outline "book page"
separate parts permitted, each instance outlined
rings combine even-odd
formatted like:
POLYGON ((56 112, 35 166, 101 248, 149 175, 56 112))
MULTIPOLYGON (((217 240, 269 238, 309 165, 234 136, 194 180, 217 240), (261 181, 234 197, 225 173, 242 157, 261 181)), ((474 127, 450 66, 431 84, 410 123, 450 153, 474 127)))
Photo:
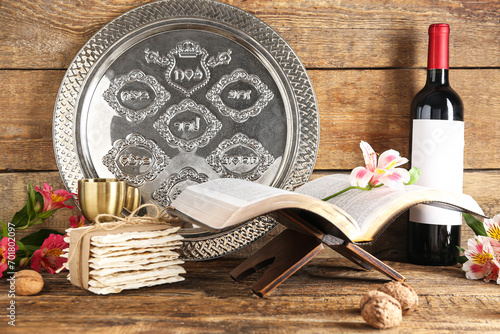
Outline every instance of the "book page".
MULTIPOLYGON (((341 208, 356 220, 362 232, 362 238, 353 241, 370 241, 380 230, 385 225, 397 215, 417 203, 424 203, 434 204, 459 211, 463 208, 476 214, 484 214, 479 206, 470 196, 437 190, 414 185, 410 185, 400 189, 395 189, 385 186, 367 191, 366 190, 352 189, 327 201, 341 208), (444 205, 446 202, 453 205, 444 205)), ((336 174, 319 178, 300 187, 295 191, 320 199, 327 197, 350 186, 349 181, 349 175, 336 174)))
POLYGON ((265 200, 280 194, 289 194, 290 192, 282 189, 266 186, 264 187, 255 183, 249 182, 237 182, 236 179, 231 179, 219 179, 215 182, 204 183, 202 187, 193 187, 191 190, 202 196, 212 196, 216 193, 217 199, 223 202, 227 202, 240 207, 249 205, 259 201, 265 200))
POLYGON ((336 174, 322 177, 307 183, 292 192, 237 179, 219 179, 188 187, 172 202, 172 206, 192 219, 212 229, 223 229, 235 226, 255 217, 278 210, 291 208, 309 211, 321 216, 339 229, 354 242, 370 241, 389 223, 402 212, 415 204, 433 202, 437 204, 450 203, 455 206, 450 208, 464 207, 474 212, 483 212, 477 207, 467 207, 466 202, 460 199, 466 195, 461 195, 413 185, 407 186, 400 190, 385 186, 367 191, 356 189, 351 189, 344 193, 325 202, 321 200, 350 186, 348 179, 349 175, 336 174))
POLYGON ((367 191, 355 189, 350 190, 342 195, 329 200, 330 203, 333 203, 344 208, 344 210, 351 214, 358 223, 361 230, 366 231, 372 224, 374 214, 383 207, 388 206, 392 208, 391 202, 402 198, 406 195, 407 191, 403 190, 398 190, 387 187, 382 187, 367 191))
MULTIPOLYGON (((396 190, 386 187, 382 187, 367 191, 352 189, 342 194, 327 201, 327 202, 335 205, 341 208, 356 220, 361 230, 365 230, 365 225, 369 220, 370 216, 378 209, 389 201, 399 198, 404 195, 405 190, 396 190)), ((327 176, 311 181, 295 190, 297 192, 311 196, 320 199, 327 197, 344 189, 350 186, 349 181, 349 175, 339 174, 327 176)))
POLYGON ((275 202, 272 199, 280 196, 295 197, 299 195, 285 190, 261 185, 256 183, 234 179, 217 179, 197 185, 186 188, 172 203, 173 207, 210 228, 221 229, 243 221, 238 215, 242 210, 246 218, 250 219, 265 213, 260 211, 275 202), (258 204, 258 208, 253 208, 258 204))
POLYGON ((348 237, 359 236, 360 231, 357 225, 352 222, 352 218, 347 216, 344 211, 330 204, 306 195, 237 179, 219 179, 188 187, 172 202, 172 206, 182 214, 188 217, 184 219, 192 220, 211 229, 215 230, 229 228, 243 223, 258 216, 283 209, 298 209, 313 212, 322 217, 327 221, 331 222, 348 237))

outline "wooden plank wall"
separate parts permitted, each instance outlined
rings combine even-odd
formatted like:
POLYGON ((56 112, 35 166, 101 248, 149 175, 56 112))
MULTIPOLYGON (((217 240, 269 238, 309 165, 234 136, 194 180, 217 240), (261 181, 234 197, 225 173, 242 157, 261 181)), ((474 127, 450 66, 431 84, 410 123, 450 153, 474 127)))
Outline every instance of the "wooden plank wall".
MULTIPOLYGON (((381 0, 226 0, 226 2, 252 13, 274 28, 293 48, 306 67, 317 95, 321 126, 320 148, 314 176, 337 171, 346 172, 363 163, 359 145, 360 140, 368 141, 378 153, 393 147, 406 157, 408 153, 409 107, 412 96, 424 85, 427 47, 427 28, 429 24, 443 22, 451 25, 450 79, 464 101, 466 122, 465 192, 471 194, 490 216, 500 212, 500 195, 497 189, 500 184, 500 39, 500 1, 381 0)), ((9 220, 25 201, 25 186, 29 180, 41 186, 45 181, 57 188, 62 186, 54 156, 52 142, 52 123, 53 109, 60 83, 73 58, 88 39, 109 21, 131 9, 149 1, 125 0, 1 0, 0 5, 0 219, 9 220)), ((404 222, 397 222, 371 249, 380 256, 397 259, 404 255, 404 222)), ((75 212, 61 211, 44 225, 59 228, 68 227, 67 218, 75 212)))

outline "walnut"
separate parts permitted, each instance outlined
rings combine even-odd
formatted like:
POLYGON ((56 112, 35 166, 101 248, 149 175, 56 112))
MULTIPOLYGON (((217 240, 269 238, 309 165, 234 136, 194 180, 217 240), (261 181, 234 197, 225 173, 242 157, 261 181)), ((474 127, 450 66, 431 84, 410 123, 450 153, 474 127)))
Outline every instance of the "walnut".
POLYGON ((360 305, 362 318, 370 325, 375 328, 382 329, 390 328, 399 325, 402 320, 402 312, 400 304, 397 300, 383 292, 372 290, 366 294, 362 299, 360 305))
POLYGON ((418 306, 418 296, 411 286, 406 283, 402 282, 391 281, 385 284, 377 290, 387 294, 391 296, 397 300, 400 304, 402 309, 403 315, 410 313, 415 310, 418 306))
POLYGON ((31 295, 35 295, 41 291, 44 285, 43 277, 37 272, 33 270, 21 270, 15 274, 15 291, 16 295, 20 295, 24 296, 31 295))

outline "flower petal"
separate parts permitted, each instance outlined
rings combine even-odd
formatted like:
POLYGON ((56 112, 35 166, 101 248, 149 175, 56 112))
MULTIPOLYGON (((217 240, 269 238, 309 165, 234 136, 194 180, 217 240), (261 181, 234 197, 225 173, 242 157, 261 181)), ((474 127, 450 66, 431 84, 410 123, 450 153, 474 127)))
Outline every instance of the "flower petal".
POLYGON ((357 167, 352 170, 349 179, 351 186, 356 186, 361 187, 363 188, 367 186, 371 179, 374 174, 374 173, 364 167, 357 167))
POLYGON ((2 277, 2 273, 7 269, 8 265, 8 260, 11 260, 16 257, 16 253, 19 248, 17 244, 16 243, 13 247, 9 245, 9 237, 3 237, 0 241, 0 277, 2 277))
POLYGON ((475 254, 479 254, 483 252, 482 251, 483 245, 482 244, 477 238, 473 238, 469 239, 467 243, 468 249, 464 252, 466 256, 470 259, 471 256, 472 258, 475 254), (467 255, 470 254, 470 257, 467 255))
POLYGON ((406 169, 400 168, 396 168, 394 169, 385 173, 379 174, 381 175, 379 179, 381 183, 392 188, 400 189, 403 188, 404 184, 409 182, 410 178, 410 174, 409 173, 406 169))
POLYGON ((483 278, 489 274, 491 272, 492 268, 491 266, 484 266, 476 264, 471 261, 468 261, 463 264, 462 270, 466 272, 466 278, 469 279, 479 279, 483 278))
POLYGON ((392 149, 391 149, 382 153, 379 158, 378 164, 378 168, 381 169, 391 169, 402 165, 408 162, 408 159, 406 158, 401 157, 399 152, 392 149))
POLYGON ((500 279, 499 276, 499 268, 495 266, 496 267, 492 267, 491 271, 484 277, 484 281, 487 282, 488 282, 491 280, 496 281, 498 285, 499 283, 498 283, 500 279))
POLYGON ((77 228, 81 227, 86 226, 85 221, 85 219, 83 215, 74 215, 69 218, 71 228, 77 228))
POLYGON ((363 141, 361 141, 360 146, 362 150, 364 159, 365 161, 366 168, 370 171, 374 172, 376 168, 377 164, 377 155, 375 151, 373 149, 367 142, 363 141))
POLYGON ((44 183, 43 190, 46 192, 50 193, 54 190, 53 189, 48 183, 44 183))
POLYGON ((68 244, 64 240, 63 236, 54 234, 50 234, 48 238, 45 239, 40 249, 35 251, 31 260, 31 266, 35 271, 40 271, 41 267, 45 268, 48 272, 52 274, 62 267, 63 264, 67 262, 67 258, 61 257, 63 253, 63 249, 68 248, 68 244))
POLYGON ((485 219, 483 222, 484 227, 486 232, 488 236, 499 241, 500 241, 500 214, 498 215, 497 215, 491 219, 485 219))
POLYGON ((39 192, 42 195, 43 199, 43 212, 47 211, 49 207, 52 203, 52 199, 51 192, 52 188, 46 184, 45 184, 43 189, 41 189, 37 186, 35 186, 35 190, 39 192), (50 189, 50 191, 45 190, 47 189, 50 189))
POLYGON ((483 278, 486 282, 493 280, 500 284, 499 274, 500 254, 496 253, 492 244, 496 244, 497 240, 484 236, 476 236, 473 238, 468 240, 468 250, 464 251, 465 255, 468 259, 463 265, 462 269, 466 272, 466 277, 469 279, 479 279, 483 278))
POLYGON ((39 272, 40 272, 41 268, 41 261, 43 256, 43 252, 40 248, 33 253, 33 255, 31 261, 31 268, 36 271, 39 272))

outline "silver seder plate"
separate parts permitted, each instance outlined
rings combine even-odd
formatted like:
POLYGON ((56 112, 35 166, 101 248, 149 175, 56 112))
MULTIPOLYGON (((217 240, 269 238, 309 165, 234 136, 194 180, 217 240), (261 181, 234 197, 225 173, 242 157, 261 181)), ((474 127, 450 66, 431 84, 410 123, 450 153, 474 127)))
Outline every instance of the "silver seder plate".
MULTIPOLYGON (((309 180, 315 163, 319 140, 319 120, 316 98, 305 68, 290 47, 273 29, 256 17, 238 8, 212 0, 166 0, 143 5, 124 14, 107 24, 87 42, 72 62, 62 82, 55 107, 53 130, 55 153, 62 179, 69 191, 76 193, 78 180, 83 178, 112 177, 123 179, 141 190, 142 203, 153 203, 166 207, 186 186, 218 178, 240 178, 291 190, 309 180)), ((214 233, 187 224, 180 231, 186 239, 180 255, 187 260, 204 260, 226 255, 252 243, 270 231, 277 223, 271 218, 264 215, 228 232, 214 233)))

